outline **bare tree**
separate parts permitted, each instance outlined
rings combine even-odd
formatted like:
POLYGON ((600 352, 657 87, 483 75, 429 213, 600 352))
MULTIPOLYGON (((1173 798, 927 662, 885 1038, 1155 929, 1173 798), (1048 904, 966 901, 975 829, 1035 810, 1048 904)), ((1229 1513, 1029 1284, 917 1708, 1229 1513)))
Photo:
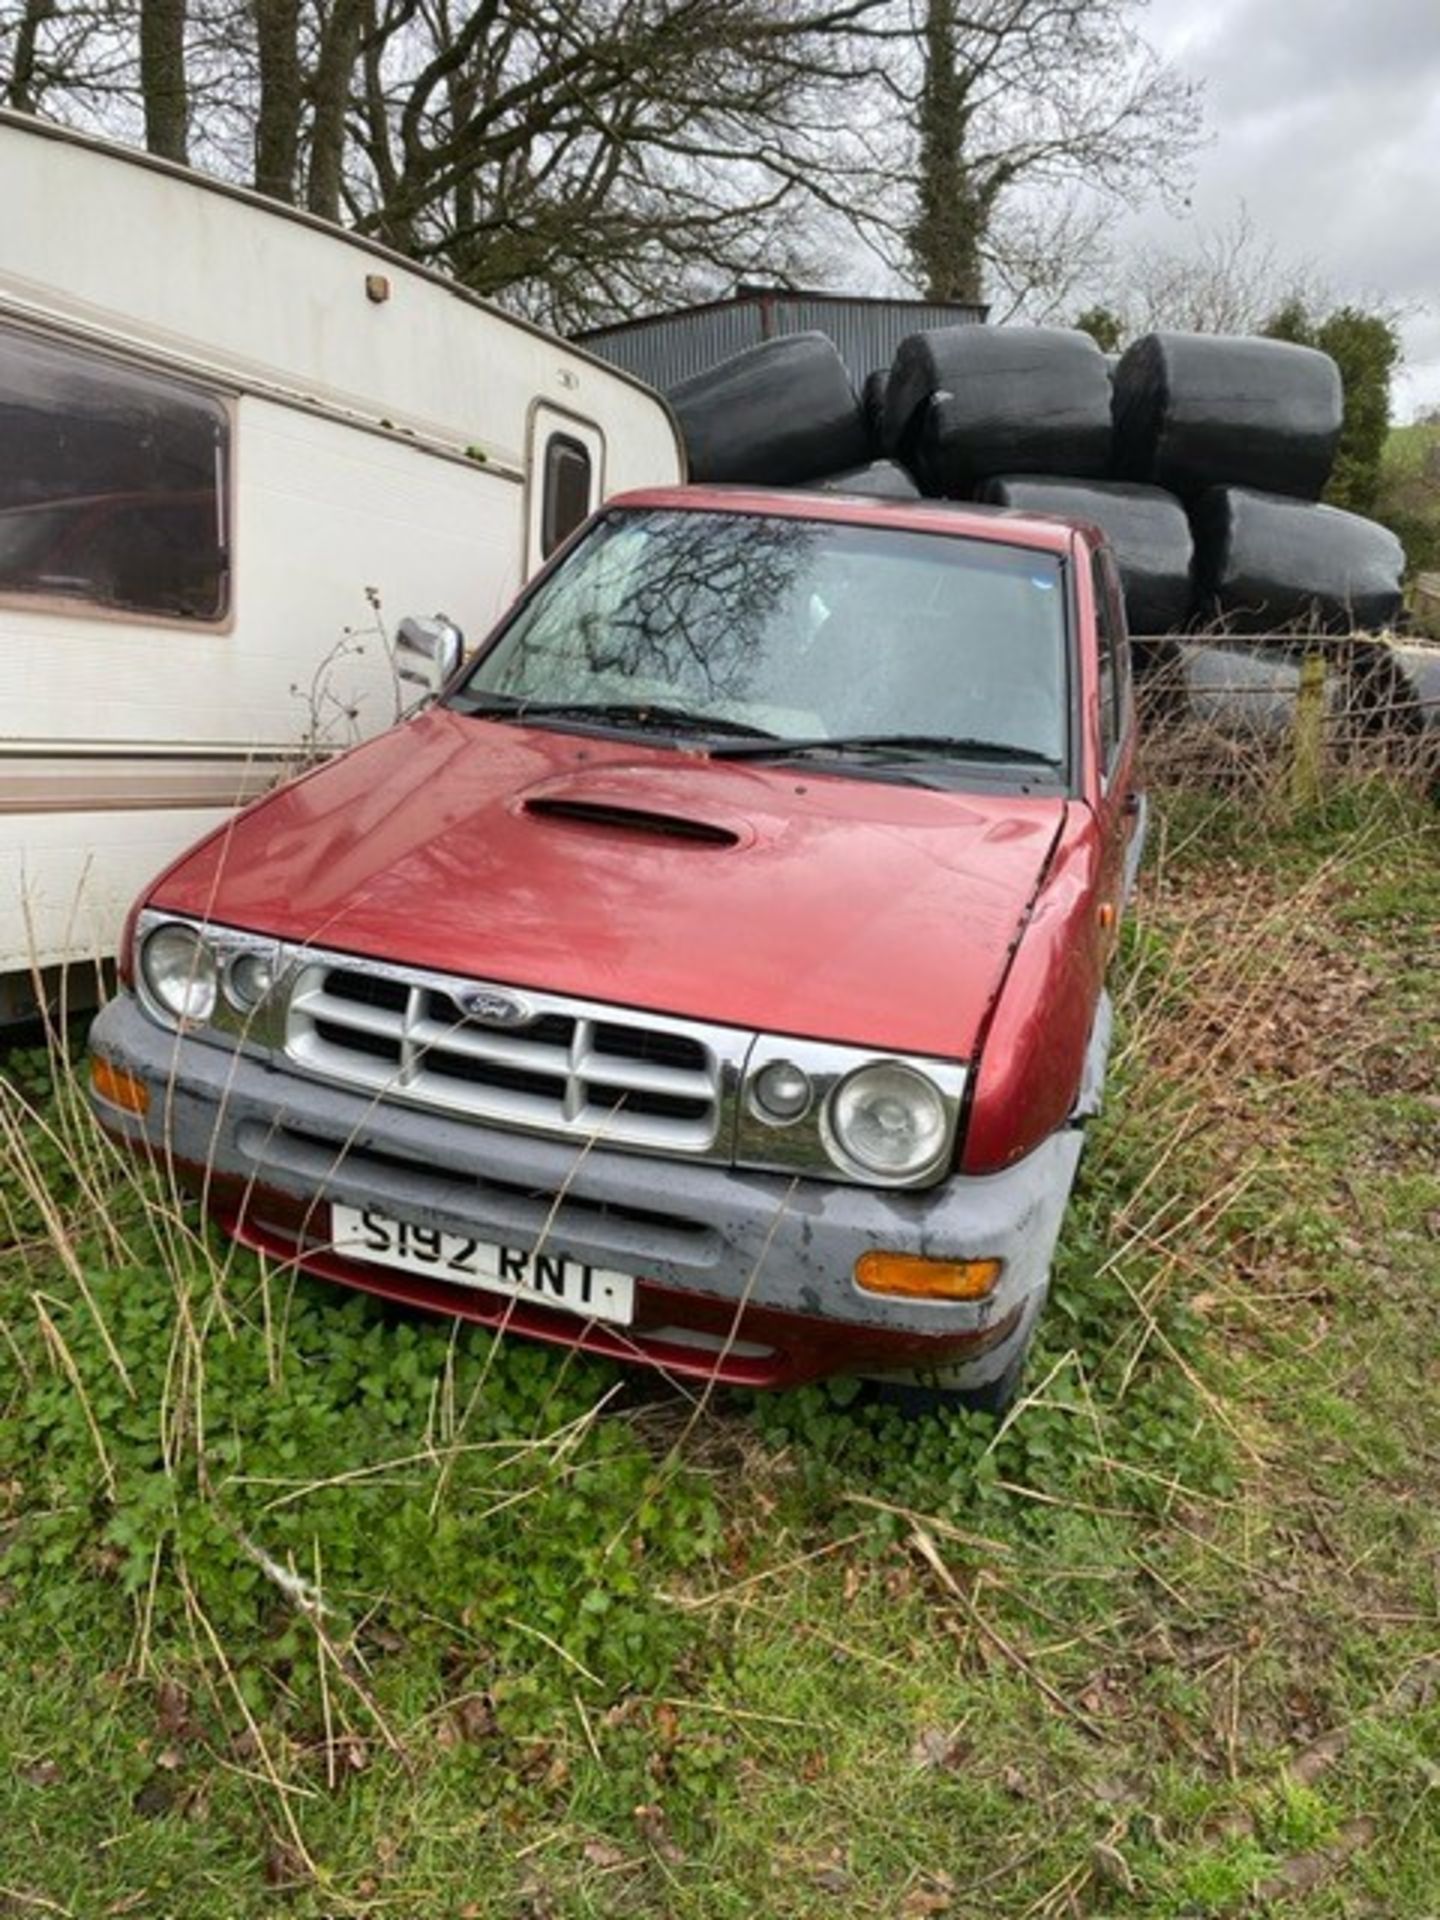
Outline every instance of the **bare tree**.
POLYGON ((0 0, 0 85, 8 100, 148 145, 355 227, 530 315, 566 329, 714 293, 735 277, 803 281, 863 246, 892 273, 913 264, 930 292, 971 299, 993 286, 1018 298, 1065 289, 1093 248, 1096 208, 1077 191, 1127 195, 1175 173, 1193 137, 1193 100, 1126 32, 1131 0, 0 0))
POLYGON ((783 279, 803 273, 815 257, 806 237, 817 213, 880 246, 893 240, 896 214, 886 155, 886 67, 912 31, 897 0, 0 0, 0 87, 10 102, 146 144, 354 226, 557 325, 614 316, 716 286, 739 273, 783 279), (89 68, 64 41, 79 30, 96 57, 89 68))
POLYGON ((361 35, 365 22, 364 0, 331 0, 329 15, 321 23, 315 67, 310 86, 312 105, 306 204, 311 212, 333 220, 340 218, 346 142, 346 124, 361 35))
POLYGON ((0 0, 0 99, 6 107, 29 113, 45 114, 131 138, 140 138, 142 123, 139 60, 139 0, 2 0, 0 0))
POLYGON ((388 64, 370 54, 361 110, 363 169, 348 180, 349 208, 359 227, 447 267, 467 283, 562 325, 652 306, 725 276, 786 273, 804 259, 796 244, 809 212, 824 207, 864 228, 883 196, 879 137, 881 62, 896 33, 892 0, 489 0, 465 12, 434 0, 427 44, 392 34, 388 64), (424 56, 400 65, 397 50, 424 56))
POLYGON ((1098 203, 1133 202, 1175 186, 1199 137, 1197 92, 1160 61, 1133 29, 1139 0, 917 0, 919 77, 900 92, 916 124, 915 217, 908 236, 913 271, 931 297, 976 300, 996 287, 1012 301, 1068 294, 1106 218, 1098 203))
POLYGON ((1244 204, 1225 226, 1192 229, 1189 244, 1172 248, 1137 247, 1125 262, 1122 276, 1125 292, 1118 304, 1130 336, 1158 329, 1234 334, 1259 333, 1271 316, 1290 301, 1311 309, 1326 309, 1334 302, 1319 281, 1313 263, 1285 258, 1271 238, 1261 232, 1244 204))

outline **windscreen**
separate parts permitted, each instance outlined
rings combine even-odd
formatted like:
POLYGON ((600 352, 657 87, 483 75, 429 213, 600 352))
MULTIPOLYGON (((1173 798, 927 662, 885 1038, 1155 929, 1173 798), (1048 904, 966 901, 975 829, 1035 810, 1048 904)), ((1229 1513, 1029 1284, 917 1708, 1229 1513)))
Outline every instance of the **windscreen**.
POLYGON ((1066 617, 1062 562, 1052 554, 945 534, 746 514, 659 511, 617 514, 601 524, 527 604, 478 663, 461 694, 547 703, 654 703, 790 739, 882 734, 947 735, 994 742, 1062 765, 1067 751, 1066 617))

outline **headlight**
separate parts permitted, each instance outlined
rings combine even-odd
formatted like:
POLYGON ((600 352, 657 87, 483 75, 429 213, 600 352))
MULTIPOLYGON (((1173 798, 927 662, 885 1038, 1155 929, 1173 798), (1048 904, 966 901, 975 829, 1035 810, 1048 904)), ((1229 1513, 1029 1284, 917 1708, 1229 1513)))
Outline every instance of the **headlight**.
POLYGON ((841 1152, 865 1171, 889 1180, 916 1176, 934 1164, 948 1140, 949 1120, 945 1102, 938 1088, 919 1071, 894 1061, 862 1067, 847 1077, 833 1093, 828 1110, 829 1127, 841 1152))
POLYGON ((945 1177, 956 1140, 968 1069, 964 1063, 939 1057, 878 1055, 870 1049, 783 1036, 758 1035, 745 1066, 736 1119, 735 1158, 737 1166, 859 1184, 917 1188, 945 1177))
POLYGON ((159 926, 145 938, 141 951, 141 967, 146 987, 157 1004, 174 1017, 194 1024, 208 1021, 216 1006, 218 971, 215 955, 207 944, 192 928, 176 922, 159 926))
POLYGON ((137 915, 133 970, 142 1001, 153 1018, 165 1023, 177 1022, 209 1041, 228 1042, 253 1053, 267 1053, 284 1044, 285 1020, 286 948, 270 936, 214 923, 199 924, 147 907, 137 915))

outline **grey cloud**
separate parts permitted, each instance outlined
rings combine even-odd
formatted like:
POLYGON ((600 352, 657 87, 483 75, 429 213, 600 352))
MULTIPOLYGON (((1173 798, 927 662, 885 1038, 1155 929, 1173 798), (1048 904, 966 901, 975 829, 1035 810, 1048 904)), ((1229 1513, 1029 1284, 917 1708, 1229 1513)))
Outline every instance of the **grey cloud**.
MULTIPOLYGON (((1286 259, 1308 262, 1341 297, 1382 297, 1409 311, 1404 328, 1409 365, 1403 391, 1413 404, 1440 403, 1440 218, 1440 5, 1431 0, 1231 0, 1158 0, 1139 17, 1142 32, 1183 71, 1204 82, 1207 119, 1215 140, 1198 156, 1192 218, 1208 227, 1228 223, 1242 201, 1286 259)), ((1184 243, 1184 225, 1152 210, 1134 222, 1134 236, 1170 248, 1184 243)))

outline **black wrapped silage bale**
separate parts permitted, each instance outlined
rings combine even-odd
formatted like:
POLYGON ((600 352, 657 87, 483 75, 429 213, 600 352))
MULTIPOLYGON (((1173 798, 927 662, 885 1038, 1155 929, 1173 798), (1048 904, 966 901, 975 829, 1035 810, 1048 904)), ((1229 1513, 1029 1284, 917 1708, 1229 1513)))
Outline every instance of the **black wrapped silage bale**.
POLYGON ((903 451, 896 451, 885 456, 901 462, 912 472, 923 496, 934 498, 946 497, 942 477, 929 463, 927 455, 928 434, 927 425, 930 415, 940 404, 939 396, 930 395, 913 416, 903 451))
POLYGON ((1195 547, 1196 611, 1201 619, 1218 621, 1228 632, 1253 633, 1308 629, 1336 633, 1391 627, 1401 612, 1405 556, 1399 540, 1385 526, 1339 509, 1237 487, 1208 490, 1191 510, 1195 547))
POLYGON ((822 333, 811 332, 773 338, 673 387, 668 396, 685 440, 692 480, 786 486, 865 463, 871 453, 865 418, 846 369, 833 343, 822 333))
POLYGON ((1417 731, 1433 734, 1440 750, 1440 646, 1403 642, 1390 647, 1399 680, 1404 689, 1403 710, 1417 731))
POLYGON ((1440 800, 1440 645, 1403 639, 1367 643, 1357 648, 1353 676, 1355 690, 1350 714, 1361 732, 1383 737, 1400 751, 1402 762, 1426 776, 1433 795, 1440 800))
POLYGON ((860 467, 848 469, 807 483, 812 490, 839 493, 895 501, 913 501, 921 498, 920 490, 910 473, 895 461, 877 460, 860 467))
POLYGON ((1056 477, 1005 476, 988 481, 979 495, 987 503, 1085 521, 1100 527, 1115 551, 1124 590, 1128 626, 1134 636, 1162 635, 1183 628, 1191 615, 1193 541, 1188 517, 1180 501, 1161 489, 1136 483, 1083 481, 1056 477))
POLYGON ((1301 670, 1298 662, 1282 651, 1186 642, 1179 646, 1177 657, 1181 698, 1177 712, 1234 740, 1279 739, 1293 733, 1301 670))
POLYGON ((1396 667, 1407 696, 1391 723, 1417 737, 1423 745, 1423 761, 1416 760, 1417 771, 1422 764, 1427 769, 1430 797, 1440 805, 1440 648, 1433 645, 1401 644, 1393 648, 1396 667))
POLYGON ((883 429, 885 394, 889 378, 889 369, 876 369, 866 377, 861 390, 861 403, 872 453, 877 459, 883 455, 883 429))
POLYGON ((930 485, 952 497, 964 496, 990 475, 1029 473, 1099 478, 1109 471, 1111 451, 1111 391, 1102 353, 1090 335, 1070 329, 968 325, 909 335, 898 348, 885 394, 884 451, 908 460, 911 449, 919 449, 930 485))
MULTIPOLYGON (((1328 734, 1337 743, 1351 744, 1365 735, 1384 739, 1408 768, 1427 777, 1436 792, 1440 787, 1440 649, 1423 649, 1363 638, 1335 643, 1325 649, 1324 705, 1328 734)), ((1303 652, 1283 644, 1272 646, 1217 636, 1212 640, 1174 640, 1175 670, 1170 679, 1165 719, 1196 721, 1233 741, 1285 742, 1293 738, 1302 679, 1303 652)))
POLYGON ((1150 333, 1129 346, 1115 371, 1113 402, 1115 472, 1119 477, 1155 484, 1190 499, 1212 486, 1236 486, 1316 501, 1330 476, 1341 429, 1343 396, 1338 367, 1328 355, 1304 346, 1269 339, 1177 333, 1150 333))

